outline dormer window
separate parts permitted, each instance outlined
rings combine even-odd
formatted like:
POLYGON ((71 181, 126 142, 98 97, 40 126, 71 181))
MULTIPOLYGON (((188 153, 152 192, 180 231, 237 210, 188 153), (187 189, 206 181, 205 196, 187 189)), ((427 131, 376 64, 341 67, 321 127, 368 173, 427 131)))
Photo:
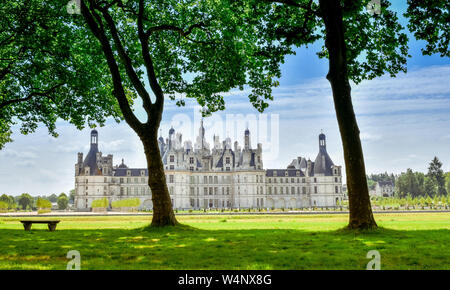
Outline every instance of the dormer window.
POLYGON ((127 170, 127 176, 131 176, 131 171, 129 170, 127 170))
POLYGON ((170 155, 170 162, 174 162, 174 156, 172 155, 170 155))

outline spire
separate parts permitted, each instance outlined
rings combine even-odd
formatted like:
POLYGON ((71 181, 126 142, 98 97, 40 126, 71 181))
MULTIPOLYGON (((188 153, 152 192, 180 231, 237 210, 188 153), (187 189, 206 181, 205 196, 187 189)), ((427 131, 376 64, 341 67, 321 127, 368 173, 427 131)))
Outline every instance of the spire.
POLYGON ((326 137, 322 130, 321 129, 321 134, 319 136, 319 148, 322 152, 322 150, 326 151, 326 137))

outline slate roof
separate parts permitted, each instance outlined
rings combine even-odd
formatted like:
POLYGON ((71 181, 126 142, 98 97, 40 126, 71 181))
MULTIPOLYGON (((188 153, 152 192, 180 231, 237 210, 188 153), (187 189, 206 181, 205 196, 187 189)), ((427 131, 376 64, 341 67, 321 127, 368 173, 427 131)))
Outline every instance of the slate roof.
POLYGON ((98 146, 97 144, 91 144, 90 150, 89 151, 83 163, 83 164, 82 168, 89 167, 90 169, 90 174, 91 176, 96 175, 102 175, 102 174, 98 168, 97 164, 97 160, 98 146))
POLYGON ((299 172, 300 173, 299 177, 304 177, 305 175, 303 171, 302 170, 294 169, 267 169, 266 172, 266 177, 297 177, 297 172, 299 172), (285 174, 287 170, 288 174, 287 176, 285 174), (274 172, 278 173, 274 176, 274 172))
POLYGON ((114 176, 125 177, 127 177, 127 171, 130 171, 130 176, 133 177, 141 176, 141 171, 144 170, 145 172, 145 176, 148 176, 148 169, 144 168, 134 168, 130 169, 126 168, 114 168, 113 171, 114 176))

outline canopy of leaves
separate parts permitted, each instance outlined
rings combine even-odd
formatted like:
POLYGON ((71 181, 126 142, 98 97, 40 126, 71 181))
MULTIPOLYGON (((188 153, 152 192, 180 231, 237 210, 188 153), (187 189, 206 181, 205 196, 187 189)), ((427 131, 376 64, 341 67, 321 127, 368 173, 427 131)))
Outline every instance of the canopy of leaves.
MULTIPOLYGON (((224 93, 232 89, 243 89, 247 85, 252 88, 249 98, 255 108, 262 112, 267 106, 267 101, 272 99, 271 90, 277 83, 276 78, 280 77, 279 64, 290 50, 274 39, 260 38, 253 26, 249 26, 244 17, 250 7, 248 1, 214 0, 190 0, 140 1, 136 0, 122 1, 99 1, 89 0, 84 2, 92 14, 99 29, 103 29, 122 67, 126 67, 127 75, 122 75, 122 79, 130 78, 133 85, 126 88, 137 93, 143 100, 144 105, 150 102, 144 89, 144 75, 147 74, 147 81, 155 94, 158 94, 158 86, 169 97, 180 105, 186 104, 183 98, 195 98, 199 104, 207 109, 202 112, 206 115, 225 108, 224 93), (154 84, 155 79, 159 85, 154 84)), ((148 105, 147 112, 152 111, 148 105)))
MULTIPOLYGON (((381 14, 370 14, 366 9, 369 0, 345 0, 341 2, 343 11, 344 33, 347 50, 347 59, 348 77, 357 84, 365 79, 372 79, 383 75, 387 73, 393 76, 400 72, 406 72, 406 60, 408 56, 407 35, 402 32, 403 27, 399 24, 397 15, 389 9, 390 3, 386 0, 381 0, 381 14)), ((267 0, 263 1, 253 0, 253 8, 251 14, 253 19, 260 19, 264 28, 258 31, 259 37, 275 39, 286 45, 294 45, 298 47, 311 44, 318 40, 325 40, 325 29, 319 4, 311 0, 267 0)), ((324 45, 322 50, 317 53, 320 58, 328 57, 328 51, 324 45)))
POLYGON ((118 121, 121 116, 116 100, 112 97, 111 80, 101 50, 96 46, 90 46, 92 36, 73 24, 82 23, 82 19, 71 16, 66 10, 67 0, 26 0, 22 1, 6 0, 0 6, 0 150, 5 143, 10 141, 11 125, 20 124, 20 133, 27 134, 34 131, 41 122, 48 128, 50 134, 56 137, 55 123, 59 118, 71 122, 80 130, 87 124, 93 127, 95 123, 103 124, 106 116, 111 116, 118 121))
POLYGON ((68 197, 63 193, 58 197, 57 201, 58 207, 58 209, 63 210, 67 208, 69 201, 68 197))
POLYGON ((450 55, 449 45, 450 37, 450 2, 443 0, 408 0, 408 8, 405 16, 409 18, 408 28, 412 32, 417 39, 426 41, 426 47, 421 50, 424 55, 431 55, 438 52, 443 57, 449 57, 450 55))

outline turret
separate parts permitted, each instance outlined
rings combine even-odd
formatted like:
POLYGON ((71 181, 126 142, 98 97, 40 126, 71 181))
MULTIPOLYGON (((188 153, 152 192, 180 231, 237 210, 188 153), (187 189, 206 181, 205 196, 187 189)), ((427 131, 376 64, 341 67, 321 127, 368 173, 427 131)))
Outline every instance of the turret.
POLYGON ((245 130, 244 139, 244 149, 247 150, 251 149, 250 138, 250 132, 248 128, 245 130))

